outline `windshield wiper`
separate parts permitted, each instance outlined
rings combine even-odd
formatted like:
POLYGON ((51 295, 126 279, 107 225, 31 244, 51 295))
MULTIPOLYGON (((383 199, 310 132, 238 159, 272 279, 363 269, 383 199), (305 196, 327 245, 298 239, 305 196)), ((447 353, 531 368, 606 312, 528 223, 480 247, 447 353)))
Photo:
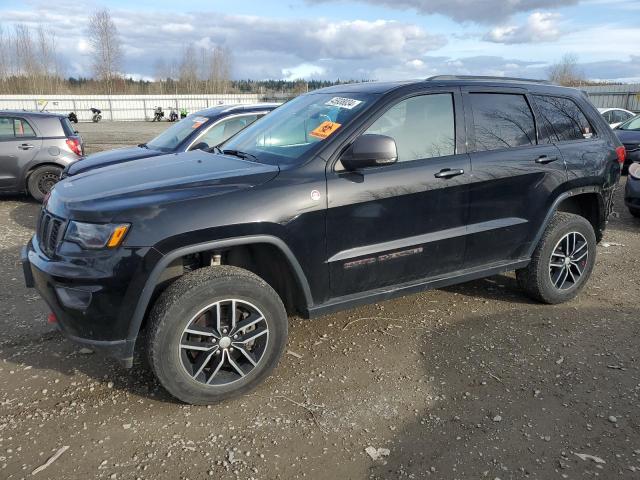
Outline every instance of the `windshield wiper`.
POLYGON ((222 153, 226 155, 236 156, 237 157, 242 159, 246 159, 249 157, 253 158, 254 160, 258 160, 258 158, 254 155, 249 153, 231 149, 226 149, 222 150, 217 147, 216 148, 222 153))

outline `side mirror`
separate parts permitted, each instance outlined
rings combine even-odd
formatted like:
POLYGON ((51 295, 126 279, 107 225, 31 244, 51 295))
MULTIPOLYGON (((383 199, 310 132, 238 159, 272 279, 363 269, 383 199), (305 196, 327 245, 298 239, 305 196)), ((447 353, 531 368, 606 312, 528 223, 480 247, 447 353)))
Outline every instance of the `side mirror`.
POLYGON ((396 162, 398 158, 396 144, 394 139, 388 136, 375 134, 366 134, 357 138, 347 150, 341 156, 340 160, 345 169, 350 170, 356 170, 369 167, 389 165, 396 162))
POLYGON ((191 147, 189 150, 191 151, 198 150, 206 150, 210 148, 208 144, 205 142, 199 142, 191 147))

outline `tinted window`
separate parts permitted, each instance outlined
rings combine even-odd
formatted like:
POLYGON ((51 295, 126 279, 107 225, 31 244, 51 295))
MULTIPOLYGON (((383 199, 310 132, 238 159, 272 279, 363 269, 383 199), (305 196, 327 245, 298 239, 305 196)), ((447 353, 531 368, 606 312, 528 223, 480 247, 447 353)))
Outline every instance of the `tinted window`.
POLYGON ((479 93, 470 95, 471 99, 475 137, 475 151, 483 151, 517 147, 536 144, 536 138, 534 117, 524 95, 479 93))
POLYGON ((612 117, 613 119, 612 123, 620 123, 626 121, 630 116, 629 114, 621 110, 615 110, 612 117))
POLYGON ((64 134, 68 137, 76 135, 76 133, 68 118, 61 118, 61 124, 63 128, 64 134))
POLYGON ((550 96, 535 95, 535 99, 541 114, 550 126, 552 134, 556 141, 566 141, 590 138, 593 136, 593 130, 589 122, 576 103, 569 99, 550 96))
POLYGON ((613 111, 608 111, 602 114, 602 115, 606 122, 610 124, 613 123, 613 111))
POLYGON ((415 97, 401 101, 388 110, 369 127, 365 133, 386 135, 394 138, 397 146, 399 162, 449 155, 455 154, 455 129, 453 100, 451 94, 434 94, 415 97))

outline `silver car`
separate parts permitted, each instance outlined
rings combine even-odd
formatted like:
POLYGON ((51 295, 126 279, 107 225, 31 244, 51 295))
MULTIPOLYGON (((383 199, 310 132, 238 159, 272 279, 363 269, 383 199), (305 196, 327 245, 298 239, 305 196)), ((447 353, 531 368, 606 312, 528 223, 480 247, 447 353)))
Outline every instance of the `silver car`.
POLYGON ((58 180, 63 169, 80 158, 84 152, 83 140, 73 128, 66 116, 45 112, 15 111, 0 111, 0 193, 21 193, 28 192, 35 200, 42 201, 47 194, 58 180))

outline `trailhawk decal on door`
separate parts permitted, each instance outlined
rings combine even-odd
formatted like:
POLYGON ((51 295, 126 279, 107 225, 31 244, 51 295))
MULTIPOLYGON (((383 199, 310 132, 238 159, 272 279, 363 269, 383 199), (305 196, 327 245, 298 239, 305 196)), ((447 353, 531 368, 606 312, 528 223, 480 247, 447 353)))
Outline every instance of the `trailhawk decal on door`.
POLYGON ((347 262, 343 264, 344 269, 350 269, 372 264, 379 263, 395 259, 418 254, 423 252, 423 247, 420 247, 387 254, 380 255, 376 257, 371 257, 350 262, 347 262))

